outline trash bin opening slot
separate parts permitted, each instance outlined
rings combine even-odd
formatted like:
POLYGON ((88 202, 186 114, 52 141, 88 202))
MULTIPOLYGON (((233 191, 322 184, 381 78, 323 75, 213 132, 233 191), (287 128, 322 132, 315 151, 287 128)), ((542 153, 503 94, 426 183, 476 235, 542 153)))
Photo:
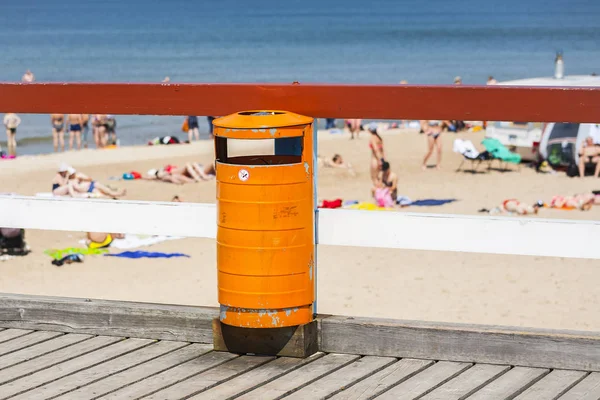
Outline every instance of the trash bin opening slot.
POLYGON ((216 160, 221 163, 245 165, 273 165, 298 164, 302 162, 303 141, 303 137, 295 137, 271 139, 235 139, 223 137, 215 137, 216 160))

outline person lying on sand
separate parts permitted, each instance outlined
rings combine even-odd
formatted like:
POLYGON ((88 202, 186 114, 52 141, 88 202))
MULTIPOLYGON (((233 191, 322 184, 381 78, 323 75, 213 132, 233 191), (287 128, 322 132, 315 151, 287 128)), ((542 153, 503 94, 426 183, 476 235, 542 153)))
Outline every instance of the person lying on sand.
POLYGON ((592 193, 588 193, 584 194, 580 194, 573 196, 554 196, 546 207, 567 210, 571 210, 576 209, 584 211, 590 210, 593 205, 600 205, 600 195, 596 195, 592 193))
POLYGON ((120 233, 106 233, 92 232, 88 232, 87 235, 86 245, 90 248, 95 249, 105 248, 109 247, 114 239, 121 239, 125 237, 125 235, 120 233))
POLYGON ((109 187, 82 174, 82 177, 78 175, 77 171, 71 167, 68 172, 68 180, 67 188, 68 194, 74 197, 103 197, 118 198, 126 195, 126 190, 124 189, 118 190, 109 188, 109 187))
POLYGON ((57 171, 57 172, 52 181, 52 191, 53 195, 58 196, 65 196, 69 194, 68 189, 68 184, 70 179, 76 179, 82 182, 90 182, 93 180, 91 178, 84 174, 76 171, 74 168, 65 163, 62 163, 57 171))
POLYGON ((351 175, 355 176, 355 171, 350 163, 344 161, 341 155, 335 153, 333 157, 328 157, 318 156, 317 161, 319 167, 334 168, 338 168, 347 169, 351 175))
POLYGON ((544 206, 544 202, 539 201, 532 205, 525 204, 515 199, 509 199, 504 201, 503 201, 501 205, 491 210, 483 209, 479 210, 479 212, 487 212, 491 214, 494 214, 506 212, 511 213, 515 213, 519 215, 526 215, 537 214, 539 209, 544 206))
POLYGON ((187 162, 184 167, 179 167, 171 165, 168 165, 160 169, 152 169, 148 171, 147 176, 143 179, 152 180, 157 180, 177 184, 181 184, 199 182, 205 180, 209 180, 214 178, 216 174, 213 163, 205 166, 194 162, 187 162))

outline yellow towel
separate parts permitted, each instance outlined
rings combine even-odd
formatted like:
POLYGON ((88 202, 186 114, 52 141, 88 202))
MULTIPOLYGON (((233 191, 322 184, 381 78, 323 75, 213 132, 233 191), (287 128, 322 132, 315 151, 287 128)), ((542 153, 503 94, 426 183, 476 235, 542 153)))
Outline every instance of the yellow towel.
POLYGON ((361 210, 378 211, 389 211, 394 209, 390 208, 380 207, 372 203, 365 202, 361 202, 356 204, 355 204, 348 207, 346 208, 353 209, 361 210))

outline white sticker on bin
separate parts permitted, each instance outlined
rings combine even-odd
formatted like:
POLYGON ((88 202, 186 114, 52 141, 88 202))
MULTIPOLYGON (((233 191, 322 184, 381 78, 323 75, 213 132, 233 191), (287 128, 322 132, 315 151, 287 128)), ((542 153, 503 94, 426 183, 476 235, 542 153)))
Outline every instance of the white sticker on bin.
POLYGON ((240 180, 245 182, 246 181, 249 179, 249 172, 247 171, 248 170, 242 169, 238 172, 238 176, 240 180))

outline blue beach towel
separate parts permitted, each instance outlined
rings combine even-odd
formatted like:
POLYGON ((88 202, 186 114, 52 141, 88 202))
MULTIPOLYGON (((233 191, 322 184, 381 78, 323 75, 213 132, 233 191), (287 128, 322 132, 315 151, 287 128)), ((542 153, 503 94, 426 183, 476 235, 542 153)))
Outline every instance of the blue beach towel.
POLYGON ((105 254, 105 256, 118 257, 137 259, 140 258, 162 258, 183 257, 189 257, 191 256, 181 253, 165 253, 157 252, 135 251, 125 251, 125 252, 110 254, 105 254))
POLYGON ((456 201, 456 199, 424 199, 420 200, 417 200, 409 204, 412 206, 439 206, 456 201))

